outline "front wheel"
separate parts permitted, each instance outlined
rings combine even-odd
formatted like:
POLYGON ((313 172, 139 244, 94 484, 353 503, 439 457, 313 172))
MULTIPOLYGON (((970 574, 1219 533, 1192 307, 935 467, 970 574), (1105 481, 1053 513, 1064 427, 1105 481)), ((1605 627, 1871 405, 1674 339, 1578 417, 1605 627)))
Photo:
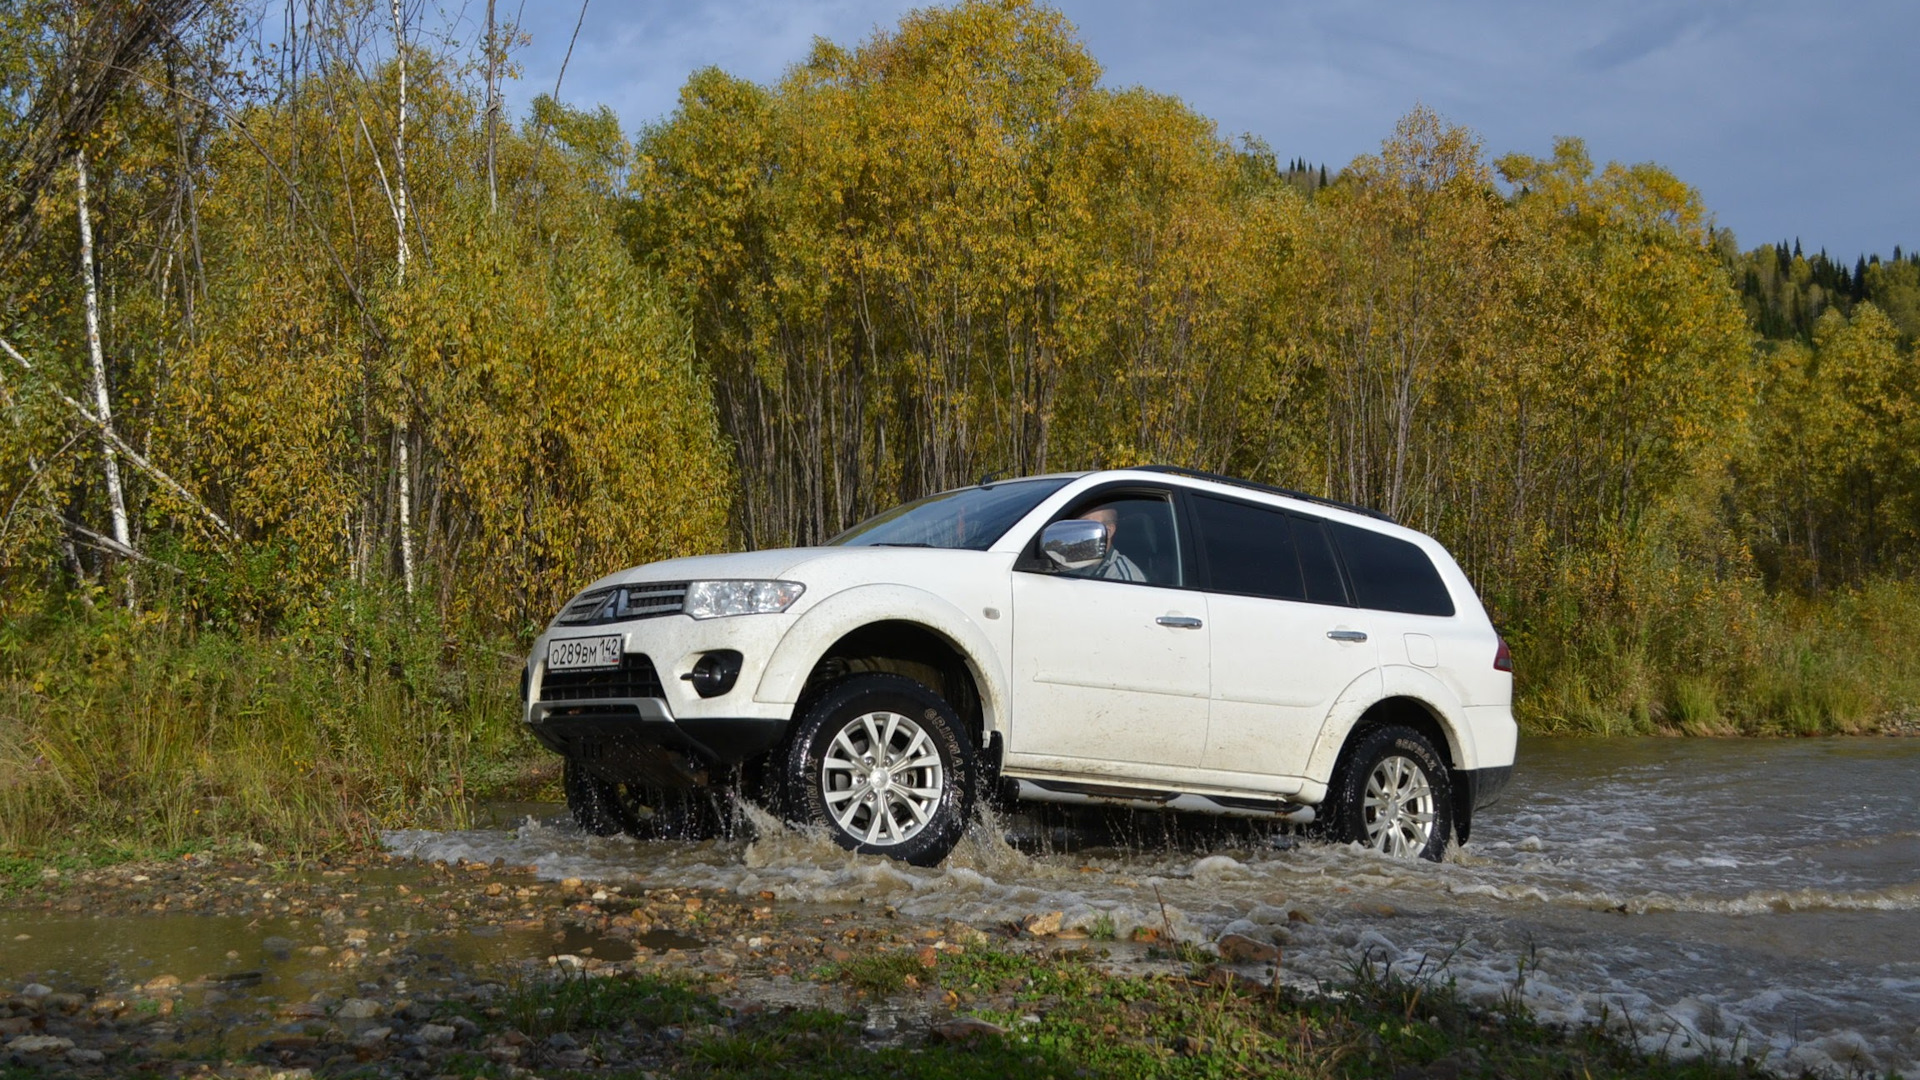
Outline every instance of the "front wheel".
POLYGON ((596 836, 611 836, 630 827, 631 817, 622 803, 619 785, 594 775, 580 763, 568 758, 564 764, 563 785, 567 806, 575 822, 583 831, 596 836))
POLYGON ((1338 841, 1360 844, 1393 857, 1441 860, 1453 831, 1449 774, 1443 760, 1425 736, 1407 726, 1389 725, 1366 732, 1352 748, 1329 797, 1334 816, 1331 832, 1338 841))
POLYGON ((847 679, 818 699, 803 716, 788 747, 784 768, 785 807, 798 822, 824 826, 840 846, 854 851, 887 855, 917 866, 933 866, 945 858, 963 834, 971 813, 977 774, 975 753, 952 706, 926 686, 901 676, 876 674, 847 679))

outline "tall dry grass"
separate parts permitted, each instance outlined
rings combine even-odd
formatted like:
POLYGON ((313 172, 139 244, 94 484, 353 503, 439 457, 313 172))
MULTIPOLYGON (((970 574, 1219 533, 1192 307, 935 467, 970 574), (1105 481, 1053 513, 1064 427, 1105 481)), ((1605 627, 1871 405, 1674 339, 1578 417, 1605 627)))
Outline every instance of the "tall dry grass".
POLYGON ((110 613, 64 618, 41 617, 0 626, 0 849, 140 852, 206 844, 255 844, 292 856, 369 842, 384 828, 458 823, 470 798, 487 794, 537 755, 516 725, 518 668, 502 650, 444 640, 435 630, 388 611, 368 619, 328 617, 278 633, 187 628, 165 618, 110 613))

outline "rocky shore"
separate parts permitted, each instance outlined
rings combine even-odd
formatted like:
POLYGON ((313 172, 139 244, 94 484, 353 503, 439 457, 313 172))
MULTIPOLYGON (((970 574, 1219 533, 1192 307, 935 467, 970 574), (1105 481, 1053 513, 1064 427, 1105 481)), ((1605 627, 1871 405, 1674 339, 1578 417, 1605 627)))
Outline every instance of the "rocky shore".
MULTIPOLYGON (((93 980, 39 972, 19 976, 17 960, 33 954, 31 929, 15 932, 0 973, 0 1064, 70 1075, 417 1076, 647 1070, 671 1065, 692 1046, 724 1037, 772 1011, 818 1010, 841 1014, 867 1044, 895 1046, 977 1036, 998 1026, 958 1016, 962 998, 927 976, 946 960, 994 944, 1046 950, 1086 936, 1060 932, 1057 912, 999 928, 909 925, 890 909, 858 904, 827 912, 687 888, 625 891, 620 885, 536 879, 528 868, 482 863, 422 864, 375 855, 293 872, 256 861, 201 857, 52 875, 5 904, 12 929, 44 920, 150 920, 186 914, 204 920, 213 964, 136 977, 127 958, 93 980), (584 1033, 554 1016, 572 984, 639 985, 681 1003, 649 1021, 644 993, 633 1016, 584 1033), (879 979, 860 966, 883 957, 879 979)), ((1115 961, 1138 970, 1185 968, 1178 959, 1148 960, 1144 942, 1120 946, 1140 955, 1115 961)), ((989 996, 974 1005, 1012 1007, 989 996)))
POLYGON ((1551 1075, 1719 1080, 1767 1075, 1754 1063, 1652 1058, 1599 1029, 1556 1030, 1519 1011, 1465 1007, 1445 987, 1358 973, 1354 983, 1331 990, 1288 978, 1282 955, 1287 931, 1194 943, 1145 927, 1115 941, 1044 911, 998 926, 918 923, 879 903, 804 904, 705 890, 538 878, 526 867, 470 862, 430 863, 370 853, 312 867, 204 855, 45 875, 0 899, 0 1080, 43 1077, 426 1078, 851 1076, 887 1080, 979 1078, 1341 1076, 1426 1080, 1551 1075))

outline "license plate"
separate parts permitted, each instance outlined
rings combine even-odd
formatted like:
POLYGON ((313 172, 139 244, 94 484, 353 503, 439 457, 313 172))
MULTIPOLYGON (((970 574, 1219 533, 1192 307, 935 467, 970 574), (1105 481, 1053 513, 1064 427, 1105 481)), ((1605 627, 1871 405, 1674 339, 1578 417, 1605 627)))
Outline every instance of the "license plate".
POLYGON ((622 662, 624 650, 624 635, 613 635, 601 637, 552 640, 549 644, 547 666, 548 670, 572 670, 594 668, 618 667, 622 662))

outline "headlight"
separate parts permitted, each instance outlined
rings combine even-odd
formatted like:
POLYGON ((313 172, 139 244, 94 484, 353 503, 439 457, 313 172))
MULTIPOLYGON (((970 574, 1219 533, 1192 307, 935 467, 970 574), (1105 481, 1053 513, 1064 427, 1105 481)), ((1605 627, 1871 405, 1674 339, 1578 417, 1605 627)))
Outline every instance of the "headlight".
POLYGON ((784 611, 803 594, 805 586, 796 582, 769 580, 690 581, 685 594, 684 613, 696 619, 762 613, 776 613, 784 611))

